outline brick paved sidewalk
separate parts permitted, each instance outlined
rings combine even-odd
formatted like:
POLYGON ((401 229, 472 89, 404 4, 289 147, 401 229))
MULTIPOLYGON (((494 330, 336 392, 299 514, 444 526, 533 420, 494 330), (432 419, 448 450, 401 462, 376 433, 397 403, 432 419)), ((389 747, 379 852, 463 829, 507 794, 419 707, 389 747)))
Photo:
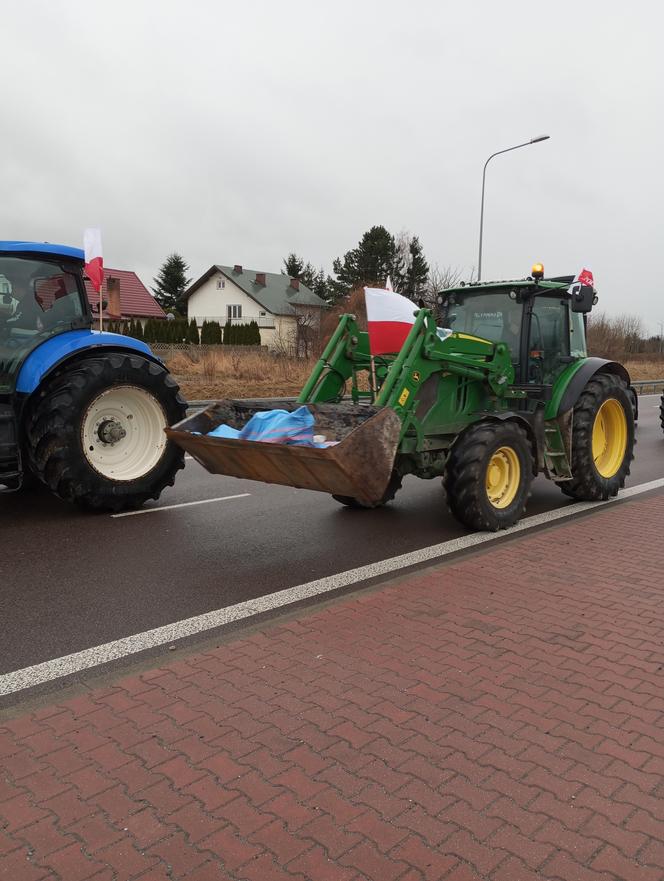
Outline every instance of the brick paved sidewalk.
POLYGON ((581 881, 661 881, 664 877, 664 623, 662 617, 664 594, 664 495, 616 507, 351 596, 179 660, 5 722, 0 725, 0 877, 6 881, 140 879, 144 881, 246 879, 250 881, 418 881, 422 879, 516 881, 539 878, 581 881))

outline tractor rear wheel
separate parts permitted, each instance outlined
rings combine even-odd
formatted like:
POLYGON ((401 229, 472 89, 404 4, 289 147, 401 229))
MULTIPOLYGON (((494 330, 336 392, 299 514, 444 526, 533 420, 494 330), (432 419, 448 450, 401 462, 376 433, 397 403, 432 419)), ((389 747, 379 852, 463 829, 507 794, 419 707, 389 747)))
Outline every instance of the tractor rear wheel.
POLYGON ((166 438, 164 428, 184 418, 187 409, 177 385, 164 367, 139 355, 112 352, 102 357, 89 357, 66 366, 47 380, 40 389, 29 411, 26 428, 28 458, 32 472, 59 497, 89 509, 117 511, 140 507, 147 499, 157 499, 165 487, 173 484, 177 471, 184 467, 184 453, 166 438))
POLYGON ((403 478, 398 472, 393 471, 389 482, 383 497, 377 502, 371 505, 366 504, 353 497, 333 494, 332 498, 343 505, 355 509, 372 509, 384 506, 393 499, 401 487, 403 478))
POLYGON ((664 431, 664 393, 661 397, 659 410, 660 416, 660 424, 663 431, 664 431))
POLYGON ((567 495, 578 500, 605 500, 616 495, 624 485, 634 456, 635 433, 634 428, 634 411, 626 383, 617 375, 600 373, 594 376, 588 383, 578 399, 573 411, 571 480, 559 482, 560 489, 567 495))
POLYGON ((443 481, 450 510, 457 520, 473 530, 496 531, 514 525, 523 514, 530 494, 530 486, 533 475, 533 456, 530 442, 524 429, 515 422, 484 421, 472 425, 458 437, 451 450, 447 462, 443 481))

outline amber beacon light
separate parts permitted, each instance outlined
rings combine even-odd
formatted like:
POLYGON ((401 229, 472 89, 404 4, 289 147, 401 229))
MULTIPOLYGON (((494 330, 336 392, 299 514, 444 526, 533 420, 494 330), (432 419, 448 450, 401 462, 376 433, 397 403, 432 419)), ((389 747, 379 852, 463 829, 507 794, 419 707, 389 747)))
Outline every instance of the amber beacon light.
POLYGON ((539 263, 535 263, 532 267, 531 272, 532 278, 539 279, 543 278, 544 272, 544 268, 543 264, 539 263))

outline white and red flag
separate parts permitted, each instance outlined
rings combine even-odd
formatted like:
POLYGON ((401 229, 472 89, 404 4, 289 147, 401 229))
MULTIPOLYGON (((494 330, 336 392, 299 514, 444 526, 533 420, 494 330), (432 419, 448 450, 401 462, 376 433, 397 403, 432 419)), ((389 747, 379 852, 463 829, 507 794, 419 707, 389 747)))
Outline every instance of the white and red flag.
POLYGON ((399 352, 403 345, 415 321, 416 305, 406 297, 389 290, 372 288, 365 288, 365 295, 370 349, 371 355, 376 355, 399 352))
POLYGON ((95 289, 99 294, 104 278, 101 233, 99 229, 95 228, 85 229, 84 236, 85 271, 95 289))
POLYGON ((577 275, 574 280, 573 284, 580 284, 586 286, 594 287, 594 279, 593 275, 591 271, 585 268, 583 268, 577 275))
POLYGON ((594 278, 592 272, 584 267, 578 276, 578 280, 581 284, 592 287, 594 286, 594 278))

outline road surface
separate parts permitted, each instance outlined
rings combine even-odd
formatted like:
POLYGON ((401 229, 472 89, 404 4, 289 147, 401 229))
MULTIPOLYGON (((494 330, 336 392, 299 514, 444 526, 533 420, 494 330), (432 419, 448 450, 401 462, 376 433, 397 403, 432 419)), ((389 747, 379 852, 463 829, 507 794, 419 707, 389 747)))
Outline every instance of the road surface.
MULTIPOLYGON (((316 493, 210 475, 190 460, 174 486, 141 514, 129 516, 92 515, 81 513, 42 491, 0 496, 0 621, 0 675, 236 603, 458 537, 466 533, 447 512, 440 480, 424 481, 409 477, 392 505, 373 511, 353 511, 337 505, 330 497, 316 493)), ((634 486, 664 476, 664 436, 659 427, 656 396, 643 396, 641 402, 636 455, 628 485, 634 486)), ((527 516, 570 504, 554 484, 540 477, 534 483, 527 516)))

